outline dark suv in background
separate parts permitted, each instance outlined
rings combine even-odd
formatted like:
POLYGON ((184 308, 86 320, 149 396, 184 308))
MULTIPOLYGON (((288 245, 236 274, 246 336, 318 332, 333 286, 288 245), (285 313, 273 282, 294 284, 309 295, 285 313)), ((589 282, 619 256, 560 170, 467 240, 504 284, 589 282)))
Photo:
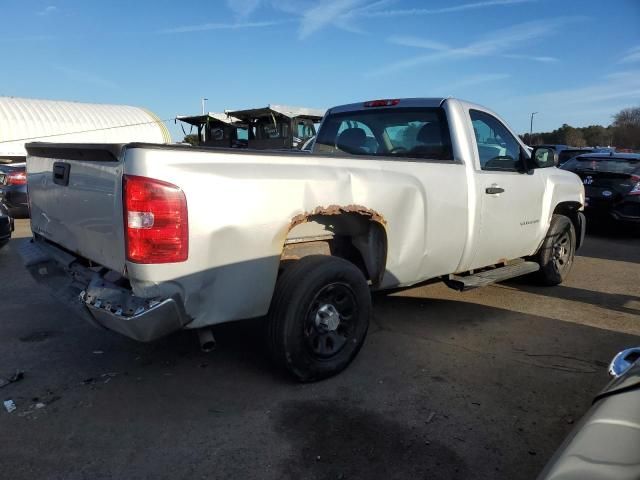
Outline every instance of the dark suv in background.
POLYGON ((576 156, 581 154, 592 153, 598 151, 593 148, 589 147, 577 147, 561 144, 544 144, 546 145, 539 145, 545 147, 555 150, 558 155, 558 166, 562 165, 572 158, 576 156))
POLYGON ((586 205, 585 212, 592 215, 613 219, 623 223, 640 225, 640 154, 620 153, 594 153, 580 155, 566 162, 561 168, 576 173, 581 179, 585 188, 586 205))
POLYGON ((565 149, 558 152, 558 165, 560 166, 566 163, 566 162, 579 155, 591 153, 593 152, 593 149, 587 148, 577 148, 569 147, 565 149))

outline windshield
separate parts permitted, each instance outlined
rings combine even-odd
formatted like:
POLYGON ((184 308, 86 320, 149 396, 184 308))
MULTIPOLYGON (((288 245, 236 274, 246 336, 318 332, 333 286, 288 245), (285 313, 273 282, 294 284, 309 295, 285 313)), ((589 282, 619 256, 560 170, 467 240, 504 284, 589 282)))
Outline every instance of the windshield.
POLYGON ((377 108, 329 115, 324 121, 314 147, 314 153, 389 156, 446 160, 453 160, 450 136, 444 110, 440 108, 377 108))
POLYGON ((609 157, 605 158, 593 157, 575 157, 564 164, 562 168, 574 171, 582 171, 603 172, 627 174, 633 174, 640 170, 640 158, 613 158, 609 157))

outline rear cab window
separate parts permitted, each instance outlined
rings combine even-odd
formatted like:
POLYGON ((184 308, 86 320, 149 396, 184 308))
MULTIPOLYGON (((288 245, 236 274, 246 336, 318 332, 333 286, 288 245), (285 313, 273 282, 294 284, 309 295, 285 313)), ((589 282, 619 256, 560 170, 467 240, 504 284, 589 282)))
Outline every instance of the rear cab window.
POLYGON ((314 152, 319 154, 358 155, 412 159, 453 160, 451 141, 445 110, 440 107, 433 108, 419 107, 404 108, 400 107, 389 107, 358 110, 333 114, 329 114, 324 120, 314 146, 314 152))

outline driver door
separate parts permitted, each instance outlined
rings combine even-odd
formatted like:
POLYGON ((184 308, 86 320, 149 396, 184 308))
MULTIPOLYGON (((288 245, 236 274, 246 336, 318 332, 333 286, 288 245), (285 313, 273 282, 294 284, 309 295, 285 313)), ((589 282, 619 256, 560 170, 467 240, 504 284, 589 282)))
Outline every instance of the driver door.
POLYGON ((489 113, 471 109, 469 113, 475 135, 477 156, 479 169, 476 173, 475 178, 479 209, 479 229, 476 239, 475 252, 470 269, 481 268, 532 254, 538 246, 539 240, 538 231, 542 213, 544 188, 542 175, 536 170, 525 173, 524 159, 526 155, 520 144, 504 124, 489 113))

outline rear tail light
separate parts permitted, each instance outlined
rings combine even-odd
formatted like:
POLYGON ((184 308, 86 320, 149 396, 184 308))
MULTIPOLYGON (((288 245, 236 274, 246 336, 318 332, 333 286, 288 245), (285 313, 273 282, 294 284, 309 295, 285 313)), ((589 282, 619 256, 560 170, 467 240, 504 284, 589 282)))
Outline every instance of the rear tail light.
POLYGON ((25 185, 27 182, 27 176, 25 171, 17 171, 15 172, 10 172, 5 175, 5 185, 25 185))
POLYGON ((369 101, 364 103, 364 107, 382 107, 395 106, 399 104, 401 100, 397 99, 381 99, 383 100, 379 100, 369 101))
POLYGON ((629 193, 629 195, 640 195, 640 176, 636 175, 632 175, 631 180, 633 185, 632 189, 629 193))
POLYGON ((146 264, 174 263, 186 261, 188 257, 188 214, 186 198, 183 191, 178 187, 169 183, 149 178, 139 176, 125 175, 123 180, 125 237, 127 259, 132 262, 146 264))

